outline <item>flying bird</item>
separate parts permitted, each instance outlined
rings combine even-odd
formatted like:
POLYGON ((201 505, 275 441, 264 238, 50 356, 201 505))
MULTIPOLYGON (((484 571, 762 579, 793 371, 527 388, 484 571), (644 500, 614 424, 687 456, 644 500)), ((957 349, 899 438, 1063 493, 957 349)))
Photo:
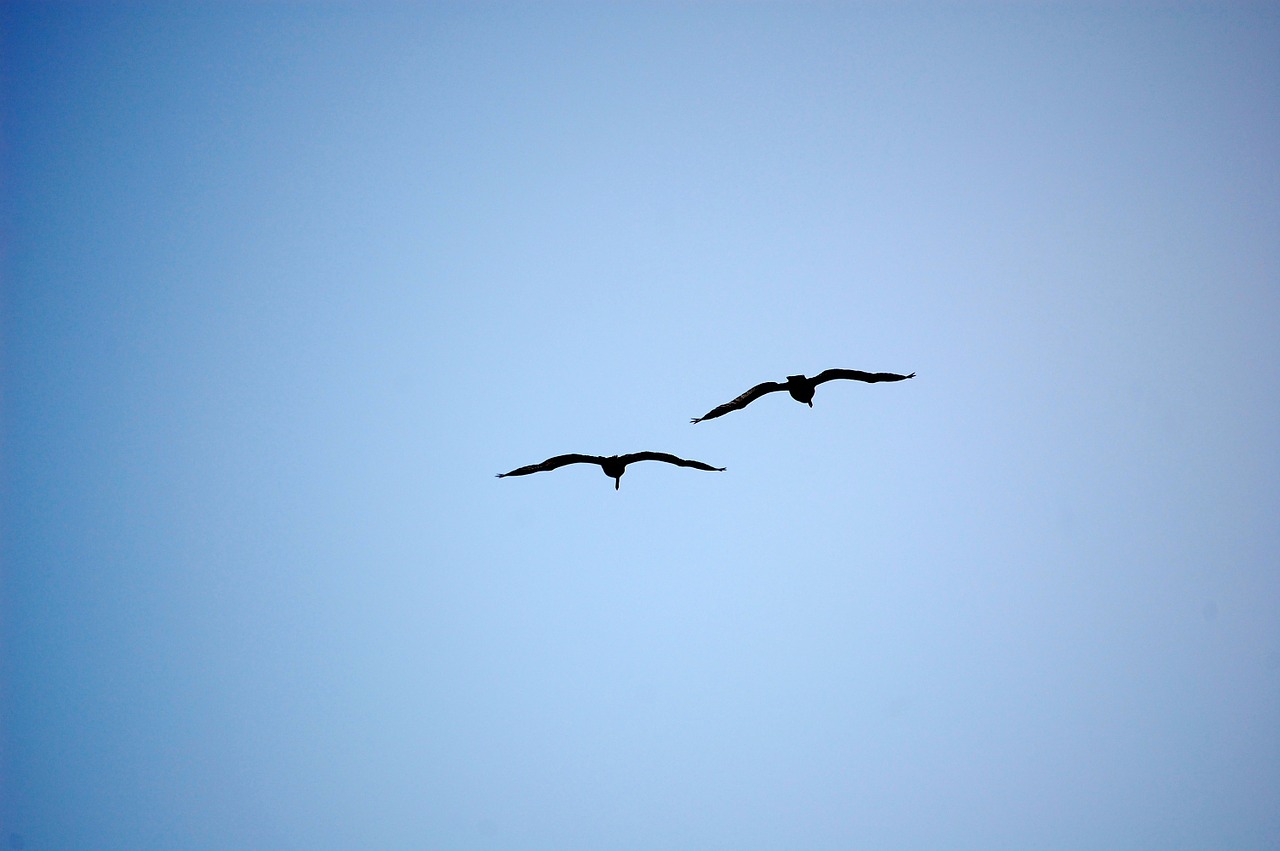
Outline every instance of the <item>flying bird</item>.
POLYGON ((701 417, 691 419, 692 424, 721 416, 732 411, 741 409, 762 396, 772 392, 786 390, 796 401, 813 406, 812 401, 816 386, 825 382, 838 379, 847 379, 873 383, 888 381, 899 381, 916 377, 914 372, 908 375, 889 373, 871 373, 847 369, 828 369, 811 378, 801 375, 788 376, 785 383, 771 381, 758 384, 731 401, 717 407, 701 417))
POLYGON ((538 464, 527 465, 505 473, 497 474, 497 478, 527 475, 534 473, 554 470, 560 467, 576 463, 589 463, 599 465, 605 474, 615 480, 615 490, 620 489, 620 479, 629 464, 640 461, 661 461, 675 465, 709 471, 723 471, 727 468, 717 468, 699 461, 683 459, 667 453, 657 452, 639 452, 620 455, 600 456, 577 454, 568 454, 552 457, 538 464))

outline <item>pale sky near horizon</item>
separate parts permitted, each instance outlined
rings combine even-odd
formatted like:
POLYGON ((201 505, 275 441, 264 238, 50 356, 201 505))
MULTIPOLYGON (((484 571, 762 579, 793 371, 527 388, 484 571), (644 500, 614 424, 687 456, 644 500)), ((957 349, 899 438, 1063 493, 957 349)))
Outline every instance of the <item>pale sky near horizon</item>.
POLYGON ((42 849, 1280 848, 1280 9, 1266 4, 403 4, 17 4, 0 7, 0 412, 3 725, 0 846, 42 849), (688 422, 756 383, 834 367, 919 374, 912 382, 821 385, 811 409, 775 393, 718 420, 688 422), (615 454, 659 450, 728 468, 720 474, 643 462, 614 483, 586 465, 500 481, 493 475, 561 453, 615 454))

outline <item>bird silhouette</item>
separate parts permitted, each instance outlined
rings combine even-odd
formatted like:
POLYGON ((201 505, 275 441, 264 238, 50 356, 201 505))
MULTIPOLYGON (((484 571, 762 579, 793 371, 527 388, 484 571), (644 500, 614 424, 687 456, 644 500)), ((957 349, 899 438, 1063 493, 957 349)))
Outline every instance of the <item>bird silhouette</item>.
POLYGON ((762 396, 772 392, 786 390, 796 401, 808 404, 811 408, 816 385, 829 381, 839 379, 848 379, 871 383, 890 381, 899 381, 916 377, 914 372, 908 375, 889 373, 871 373, 847 369, 828 369, 811 378, 801 375, 788 376, 785 383, 771 381, 758 384, 731 401, 717 407, 701 417, 691 419, 692 424, 721 416, 732 411, 741 409, 762 396))
POLYGON ((708 471, 723 471, 727 468, 717 468, 699 461, 683 459, 667 453, 657 452, 639 452, 622 455, 602 456, 575 454, 568 454, 552 457, 538 464, 527 465, 502 474, 497 474, 497 478, 527 475, 534 473, 554 470, 560 467, 576 463, 589 463, 599 465, 605 474, 615 480, 615 490, 620 489, 620 479, 629 464, 640 461, 661 461, 676 465, 708 471))

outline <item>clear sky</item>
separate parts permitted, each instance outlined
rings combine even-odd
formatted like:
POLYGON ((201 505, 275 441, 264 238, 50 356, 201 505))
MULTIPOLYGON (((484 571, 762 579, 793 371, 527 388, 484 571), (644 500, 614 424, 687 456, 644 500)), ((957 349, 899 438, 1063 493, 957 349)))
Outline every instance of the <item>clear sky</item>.
POLYGON ((3 746, 2 842, 23 849, 1137 849, 1276 848, 1280 838, 1280 13, 1273 4, 850 3, 470 4, 243 3, 126 5, 6 3, 0 11, 2 88, 3 746), (688 422, 758 382, 835 367, 919 374, 907 383, 822 385, 812 410, 776 393, 720 420, 688 422), (592 466, 499 480, 493 475, 558 454, 663 451, 729 468, 716 474, 648 462, 631 467, 618 490, 592 466))

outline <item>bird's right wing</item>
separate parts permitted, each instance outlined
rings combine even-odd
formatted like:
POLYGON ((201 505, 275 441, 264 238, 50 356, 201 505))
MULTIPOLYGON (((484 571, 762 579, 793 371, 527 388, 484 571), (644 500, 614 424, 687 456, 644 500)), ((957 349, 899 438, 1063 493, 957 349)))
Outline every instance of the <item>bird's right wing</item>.
POLYGON ((713 418, 719 417, 727 413, 741 409, 767 393, 785 389, 787 385, 783 383, 773 382, 764 382, 753 387, 736 398, 713 409, 702 417, 694 418, 690 422, 696 423, 713 418))
POLYGON ((814 386, 831 380, 842 379, 855 380, 870 383, 874 383, 886 381, 899 381, 916 377, 914 372, 908 375, 889 373, 869 373, 858 370, 834 368, 825 370, 814 377, 813 382, 814 386))
POLYGON ((576 454, 566 454, 550 458, 540 463, 521 467, 506 473, 497 474, 497 477, 518 476, 526 475, 538 472, 550 471, 569 464, 578 463, 599 463, 601 459, 597 456, 576 454))
POLYGON ((717 468, 700 461, 684 459, 668 453, 647 451, 623 455, 618 459, 628 464, 637 461, 660 461, 680 466, 694 468, 707 471, 725 471, 726 468, 717 468))

